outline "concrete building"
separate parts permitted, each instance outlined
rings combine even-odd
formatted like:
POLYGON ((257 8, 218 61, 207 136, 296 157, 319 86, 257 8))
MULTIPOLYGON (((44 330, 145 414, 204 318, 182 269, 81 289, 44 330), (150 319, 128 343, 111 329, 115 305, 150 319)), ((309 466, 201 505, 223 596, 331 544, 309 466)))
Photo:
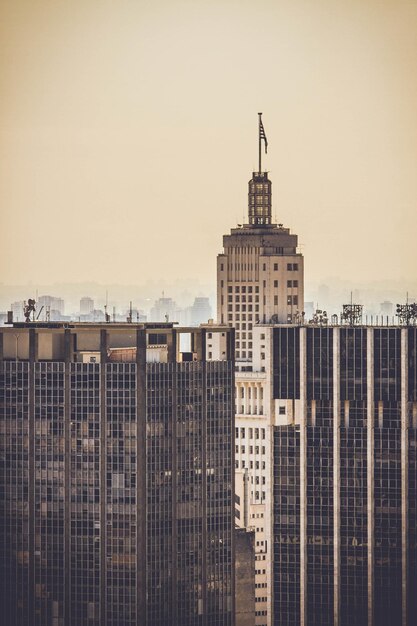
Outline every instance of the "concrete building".
POLYGON ((209 299, 208 297, 196 297, 193 304, 190 308, 190 325, 198 325, 202 323, 207 323, 210 318, 212 318, 212 310, 209 299))
POLYGON ((286 323, 300 319, 303 311, 304 297, 303 255, 297 251, 297 235, 291 234, 288 228, 272 223, 272 200, 271 183, 266 172, 254 172, 249 183, 249 223, 231 230, 230 234, 223 237, 224 252, 217 256, 217 318, 219 322, 231 325, 236 329, 236 362, 241 371, 249 371, 253 352, 253 326, 258 323, 286 323))
POLYGON ((10 310, 12 311, 13 315, 13 320, 18 322, 22 322, 25 318, 24 313, 24 307, 25 303, 22 299, 22 301, 16 301, 12 303, 11 302, 10 310))
POLYGON ((64 300, 61 298, 48 295, 44 295, 39 297, 37 303, 37 308, 38 312, 44 306, 45 311, 51 311, 51 319, 53 319, 53 315, 57 319, 64 314, 65 308, 64 300))
POLYGON ((150 311, 150 322, 163 322, 167 321, 176 322, 180 322, 179 318, 180 312, 179 308, 172 298, 163 296, 155 301, 154 305, 150 311))
POLYGON ((88 297, 82 297, 80 300, 80 314, 83 315, 89 315, 93 312, 94 308, 94 301, 92 298, 88 297))
POLYGON ((268 626, 272 625, 272 528, 273 418, 271 399, 272 378, 269 363, 270 356, 263 333, 255 333, 260 324, 298 322, 303 319, 304 301, 304 267, 303 256, 297 249, 297 237, 281 224, 272 224, 272 185, 267 172, 253 172, 248 191, 248 223, 239 226, 223 237, 224 250, 217 258, 217 320, 236 328, 236 406, 235 459, 237 494, 243 508, 236 507, 238 526, 253 528, 255 533, 256 568, 255 587, 256 601, 255 626, 268 626))
POLYGON ((24 323, 0 329, 0 577, 1 581, 0 604, 2 623, 9 625, 58 626, 89 625, 122 626, 233 625, 235 609, 234 548, 234 478, 233 455, 234 413, 234 330, 223 327, 173 328, 171 324, 140 324, 24 323), (207 337, 218 334, 221 359, 207 358, 207 337), (190 352, 180 352, 181 334, 189 335, 190 352))

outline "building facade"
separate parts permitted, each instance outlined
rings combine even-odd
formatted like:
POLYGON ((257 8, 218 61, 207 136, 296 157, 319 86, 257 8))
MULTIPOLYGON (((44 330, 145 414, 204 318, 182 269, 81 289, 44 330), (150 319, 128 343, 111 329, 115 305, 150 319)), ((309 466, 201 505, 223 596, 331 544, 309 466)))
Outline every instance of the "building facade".
POLYGON ((219 322, 233 326, 236 332, 236 400, 235 459, 236 482, 237 486, 247 485, 243 491, 238 486, 237 495, 241 503, 236 508, 238 526, 253 528, 255 533, 255 593, 256 599, 255 626, 268 626, 272 625, 272 500, 273 418, 271 396, 272 379, 268 365, 269 353, 265 346, 264 335, 256 330, 260 324, 298 322, 303 318, 304 302, 304 267, 303 256, 298 250, 298 237, 280 224, 274 224, 272 218, 272 185, 267 172, 253 172, 248 189, 248 223, 233 229, 223 237, 224 250, 217 258, 217 318, 219 322))
POLYGON ((272 207, 271 184, 267 172, 258 173, 254 172, 249 184, 249 207, 248 211, 249 223, 231 230, 230 234, 223 237, 224 252, 217 256, 217 318, 219 322, 233 326, 236 331, 236 364, 243 371, 249 371, 253 353, 253 326, 258 323, 286 323, 297 320, 302 316, 304 300, 304 284, 303 255, 297 251, 298 238, 282 225, 272 224, 272 207))
POLYGON ((169 324, 55 324, 18 324, 0 331, 1 569, 1 612, 4 623, 60 626, 105 624, 110 626, 221 625, 234 624, 234 479, 233 456, 234 412, 234 338, 232 329, 210 326, 210 336, 219 335, 220 359, 206 358, 207 328, 178 329, 169 324), (180 352, 180 334, 189 334, 190 352, 180 352))
POLYGON ((280 625, 308 625, 409 626, 417 623, 417 517, 417 327, 303 327, 286 326, 260 329, 265 336, 271 356, 273 419, 273 622, 280 625))

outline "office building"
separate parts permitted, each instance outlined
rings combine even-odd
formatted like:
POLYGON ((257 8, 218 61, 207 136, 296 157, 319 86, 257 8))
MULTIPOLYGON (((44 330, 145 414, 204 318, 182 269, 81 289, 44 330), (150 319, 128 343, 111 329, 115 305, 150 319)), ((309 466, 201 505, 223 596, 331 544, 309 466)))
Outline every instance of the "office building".
POLYGON ((51 321, 54 317, 58 321, 64 313, 65 307, 64 300, 61 298, 48 295, 39 296, 37 304, 39 310, 43 307, 46 312, 50 311, 50 315, 51 321))
POLYGON ((94 308, 94 301, 91 297, 85 296, 80 299, 80 314, 83 315, 89 315, 93 312, 94 308))
POLYGON ((219 322, 231 325, 236 329, 236 364, 241 371, 249 371, 253 352, 253 326, 258 323, 286 323, 299 320, 302 315, 304 299, 304 284, 303 255, 297 251, 298 238, 281 224, 272 224, 272 185, 267 172, 254 172, 249 183, 248 223, 231 230, 231 233, 223 237, 224 252, 217 256, 217 317, 219 322))
POLYGON ((1 526, 0 530, 1 606, 2 623, 12 626, 19 624, 62 626, 103 625, 109 626, 230 625, 234 624, 234 481, 233 452, 234 330, 218 326, 182 329, 166 324, 100 324, 24 323, 0 329, 0 434, 1 526), (207 336, 217 336, 219 360, 206 356, 207 336), (180 337, 189 334, 190 352, 180 352, 180 337))
MULTIPOLYGON (((272 486, 273 592, 272 623, 282 625, 391 626, 395 624, 411 626, 417 622, 417 356, 417 327, 325 326, 260 326, 255 332, 263 337, 271 378, 270 414, 273 425, 272 486)), ((263 361, 259 350, 253 368, 260 368, 263 361)))
POLYGON ((173 299, 163 296, 156 301, 150 311, 150 320, 153 322, 164 322, 168 321, 173 322, 179 322, 180 316, 182 313, 177 305, 173 299))
POLYGON ((189 312, 190 314, 190 325, 198 325, 203 323, 207 323, 212 316, 212 310, 209 299, 208 297, 196 297, 193 304, 190 308, 189 312))
MULTIPOLYGON (((260 151, 258 172, 253 171, 248 190, 248 223, 239 226, 223 237, 223 252, 217 256, 217 320, 236 328, 236 413, 235 446, 236 494, 240 501, 236 507, 236 522, 238 526, 252 528, 255 533, 255 591, 256 599, 255 626, 272 626, 272 496, 273 422, 271 402, 271 377, 267 361, 269 357, 263 335, 255 332, 259 324, 299 322, 303 319, 304 303, 304 267, 303 256, 298 249, 298 237, 282 225, 273 223, 272 214, 272 184, 267 172, 262 170, 260 151), (255 354, 258 361, 261 355, 263 361, 254 368, 255 354)), ((260 121, 259 142, 263 139, 260 121)))

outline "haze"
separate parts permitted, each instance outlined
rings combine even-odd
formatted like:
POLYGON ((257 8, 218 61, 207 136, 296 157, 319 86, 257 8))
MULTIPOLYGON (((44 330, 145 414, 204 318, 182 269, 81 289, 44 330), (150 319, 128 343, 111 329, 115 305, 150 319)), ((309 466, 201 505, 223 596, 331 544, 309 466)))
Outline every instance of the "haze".
POLYGON ((273 182, 273 205, 277 220, 297 233, 306 259, 306 285, 329 275, 348 280, 416 280, 417 188, 417 3, 397 1, 335 0, 248 2, 244 1, 80 0, 1 0, 0 9, 0 197, 1 216, 0 279, 9 284, 96 281, 100 283, 141 284, 148 280, 194 280, 214 284, 216 254, 221 251, 223 234, 246 218, 248 180, 257 166, 257 112, 261 110, 270 148, 264 162, 273 182))

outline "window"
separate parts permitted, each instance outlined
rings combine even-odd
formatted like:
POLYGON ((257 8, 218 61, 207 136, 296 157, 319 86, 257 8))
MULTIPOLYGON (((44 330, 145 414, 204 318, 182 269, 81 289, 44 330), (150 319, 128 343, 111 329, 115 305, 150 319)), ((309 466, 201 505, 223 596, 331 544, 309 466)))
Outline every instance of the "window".
POLYGON ((278 271, 278 263, 274 263, 274 271, 278 271))
POLYGON ((278 280, 274 280, 274 288, 278 288, 278 280))
POLYGON ((286 413, 286 411, 285 406, 280 406, 279 409, 279 415, 285 415, 286 413))

